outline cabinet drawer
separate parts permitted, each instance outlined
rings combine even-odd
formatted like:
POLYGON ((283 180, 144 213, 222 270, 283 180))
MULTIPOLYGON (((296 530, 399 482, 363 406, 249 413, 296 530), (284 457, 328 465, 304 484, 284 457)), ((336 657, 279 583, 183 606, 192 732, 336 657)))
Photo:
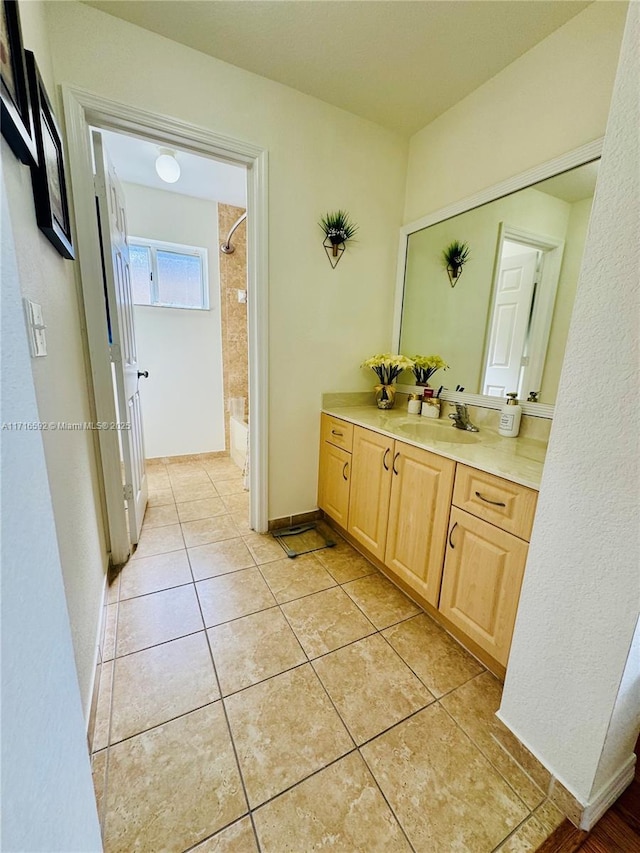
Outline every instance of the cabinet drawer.
POLYGON ((453 497, 453 504, 479 518, 483 519, 520 538, 529 541, 537 502, 537 492, 533 490, 496 476, 458 463, 456 474, 453 497))
POLYGON ((322 420, 321 439, 345 450, 351 453, 353 442, 353 425, 340 419, 324 414, 322 414, 322 420))

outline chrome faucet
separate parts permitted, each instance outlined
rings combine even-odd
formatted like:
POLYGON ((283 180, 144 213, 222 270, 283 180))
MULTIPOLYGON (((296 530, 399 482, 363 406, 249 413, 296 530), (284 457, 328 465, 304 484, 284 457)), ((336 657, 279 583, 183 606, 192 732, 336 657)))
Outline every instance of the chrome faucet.
POLYGON ((460 403, 453 403, 450 405, 455 405, 456 411, 457 412, 449 414, 449 418, 453 420, 453 426, 456 428, 473 432, 479 432, 478 428, 470 422, 466 404, 460 403))

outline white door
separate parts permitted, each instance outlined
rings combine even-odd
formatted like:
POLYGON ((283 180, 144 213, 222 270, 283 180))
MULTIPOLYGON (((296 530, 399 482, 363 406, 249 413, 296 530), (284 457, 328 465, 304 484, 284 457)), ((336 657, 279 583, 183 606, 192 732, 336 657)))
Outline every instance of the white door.
POLYGON ((138 384, 143 373, 138 369, 129 263, 126 218, 123 193, 99 132, 92 131, 95 162, 95 185, 103 259, 104 280, 108 314, 111 357, 115 382, 118 417, 121 426, 119 433, 124 472, 124 497, 127 508, 130 539, 134 545, 138 542, 148 496, 143 437, 141 408, 138 384))
POLYGON ((537 267, 537 251, 531 250, 523 254, 502 258, 496 284, 485 369, 481 394, 504 397, 508 392, 518 392, 525 344, 528 332, 537 267))

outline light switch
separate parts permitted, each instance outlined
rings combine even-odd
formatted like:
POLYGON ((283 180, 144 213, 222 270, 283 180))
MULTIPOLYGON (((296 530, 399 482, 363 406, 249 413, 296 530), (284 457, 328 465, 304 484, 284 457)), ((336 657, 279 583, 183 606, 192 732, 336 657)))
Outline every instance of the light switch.
POLYGON ((32 357, 43 357, 47 355, 45 331, 46 327, 44 323, 41 305, 24 298, 25 311, 30 348, 32 357))

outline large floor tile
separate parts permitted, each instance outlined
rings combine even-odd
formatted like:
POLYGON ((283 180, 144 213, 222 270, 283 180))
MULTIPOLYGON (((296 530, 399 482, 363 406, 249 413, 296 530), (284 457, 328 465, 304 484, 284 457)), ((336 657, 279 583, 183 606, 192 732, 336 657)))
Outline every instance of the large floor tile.
POLYGON ((227 515, 219 516, 183 523, 182 528, 186 544, 189 548, 220 541, 239 537, 239 533, 232 519, 227 515))
POLYGON ((536 818, 532 816, 522 823, 496 850, 496 853, 534 853, 550 834, 536 818))
POLYGON ((179 520, 175 505, 170 504, 159 506, 147 506, 144 518, 144 529, 165 526, 178 523, 179 520))
POLYGON ((252 534, 253 530, 250 524, 248 512, 243 511, 241 512, 236 512, 230 513, 230 516, 233 520, 240 534, 244 536, 248 534, 252 534))
POLYGON ((92 755, 91 764, 92 778, 99 822, 102 828, 104 817, 104 804, 106 787, 107 753, 107 749, 103 750, 92 755))
POLYGON ((102 651, 102 661, 104 662, 115 658, 115 652, 118 608, 119 604, 111 604, 106 607, 104 616, 105 624, 102 651))
POLYGON ((225 701, 230 724, 251 807, 259 805, 353 749, 353 742, 309 664, 289 671, 228 697, 225 701))
POLYGON ((222 496, 222 500, 224 504, 229 512, 249 512, 249 492, 244 492, 227 494, 222 496))
POLYGON ((298 641, 278 607, 272 608, 222 624, 208 630, 217 672, 224 696, 242 689, 305 662, 306 657, 298 641))
POLYGON ((270 534, 259 534, 251 531, 247 534, 243 534, 243 538, 253 557, 257 564, 262 565, 260 564, 281 560, 283 557, 284 552, 282 548, 270 534))
POLYGON ((254 817, 262 853, 302 852, 329 848, 348 853, 409 853, 411 849, 402 831, 360 756, 353 752, 256 810, 254 817))
POLYGON ((175 501, 172 489, 169 487, 166 488, 149 491, 148 500, 148 507, 156 507, 174 505, 175 501))
POLYGON ((192 853, 259 853, 250 817, 243 817, 242 819, 221 831, 211 838, 193 848, 192 853))
POLYGON ((129 561, 121 572, 120 599, 126 599, 190 583, 192 579, 189 563, 185 549, 164 554, 129 561))
POLYGON ((192 633, 203 630, 203 623, 193 585, 186 585, 120 602, 117 633, 117 655, 121 656, 192 633))
POLYGON ((313 555, 303 555, 294 559, 286 558, 262 565, 261 570, 275 597, 280 604, 336 585, 335 581, 313 555))
POLYGON ((454 689, 483 671, 483 667, 425 613, 385 629, 382 633, 399 654, 421 679, 433 694, 438 698, 454 689))
POLYGON ((380 574, 376 573, 345 584, 343 588, 378 629, 382 629, 415 615, 420 612, 420 608, 416 605, 390 582, 380 574))
POLYGON ((205 519, 225 514, 228 511, 220 498, 211 497, 209 498, 204 498, 177 504, 177 512, 180 522, 186 522, 205 519))
POLYGON ((341 540, 335 547, 323 549, 316 552, 317 558, 338 583, 342 584, 364 576, 376 573, 377 569, 366 559, 348 544, 341 540))
POLYGON ((144 529, 141 534, 136 550, 131 560, 143 558, 182 549, 185 545, 180 524, 174 524, 155 528, 144 529))
POLYGON ((528 816, 529 811, 479 750, 439 705, 435 703, 362 747, 362 754, 415 850, 443 853, 461 852, 490 853, 528 816))
POLYGON ((116 659, 113 685, 111 739, 112 744, 219 699, 219 693, 206 637, 203 631, 116 659))
POLYGON ((545 797, 545 792, 539 788, 529 776, 498 743, 494 735, 503 726, 494 714, 500 707, 502 688, 499 682, 488 672, 484 672, 441 699, 443 706, 501 774, 510 784, 531 810, 541 804, 545 797))
POLYGON ((242 539, 239 537, 188 549, 188 555, 194 577, 196 581, 256 566, 248 548, 242 539))
POLYGON ((182 484, 174 484, 172 487, 175 500, 182 503, 202 499, 213 499, 218 497, 218 493, 210 480, 199 482, 193 482, 182 484))
POLYGON ((182 851, 206 838, 246 813, 246 804, 222 705, 219 701, 116 745, 109 750, 109 760, 104 841, 108 853, 129 853, 136 851, 182 851))
POLYGON ((99 669, 99 676, 98 694, 91 746, 92 752, 97 752, 108 746, 109 740, 109 731, 111 715, 113 668, 113 660, 103 662, 99 669))
POLYGON ((276 602, 258 568, 251 568, 197 582, 196 586, 206 627, 210 627, 274 606, 276 602))
POLYGON ((356 743, 361 744, 434 701, 434 697, 379 634, 361 640, 314 661, 314 667, 356 743))
POLYGON ((216 485, 216 490, 220 496, 224 496, 234 494, 238 494, 247 493, 247 491, 244 487, 244 478, 240 476, 231 479, 218 481, 216 485))
POLYGON ((204 469, 214 483, 221 481, 232 479, 237 479, 242 473, 239 467, 229 458, 226 459, 222 458, 210 462, 204 465, 204 469))
POLYGON ((375 628, 340 587, 335 587, 283 604, 282 610, 307 654, 311 658, 317 657, 375 632, 375 628))

